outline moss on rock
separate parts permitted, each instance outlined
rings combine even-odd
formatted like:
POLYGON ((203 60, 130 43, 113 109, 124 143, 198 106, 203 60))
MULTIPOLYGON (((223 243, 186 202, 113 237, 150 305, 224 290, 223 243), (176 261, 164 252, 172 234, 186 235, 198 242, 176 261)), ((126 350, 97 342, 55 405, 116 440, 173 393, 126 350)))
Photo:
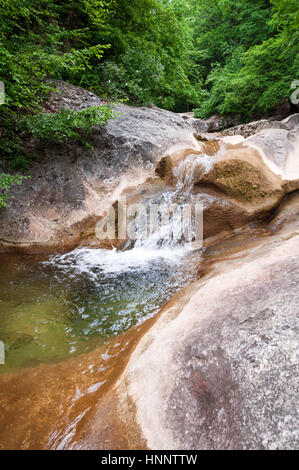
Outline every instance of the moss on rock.
POLYGON ((242 198, 248 201, 252 201, 258 199, 266 197, 270 189, 269 185, 262 176, 258 169, 247 162, 239 160, 222 161, 216 164, 211 176, 214 183, 226 192, 237 198, 242 198))

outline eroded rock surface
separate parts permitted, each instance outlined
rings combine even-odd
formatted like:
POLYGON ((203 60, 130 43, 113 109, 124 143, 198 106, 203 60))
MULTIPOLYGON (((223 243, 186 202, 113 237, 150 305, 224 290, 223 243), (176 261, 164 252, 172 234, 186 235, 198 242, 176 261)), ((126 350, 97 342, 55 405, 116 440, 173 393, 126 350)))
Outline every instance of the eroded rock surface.
MULTIPOLYGON (((30 172, 31 178, 18 187, 14 187, 11 192, 13 197, 8 202, 7 208, 0 210, 0 249, 19 248, 34 250, 70 248, 79 244, 81 240, 94 233, 95 226, 108 208, 116 201, 123 189, 130 187, 136 187, 154 174, 154 166, 168 148, 179 142, 192 145, 195 140, 193 136, 194 129, 179 115, 158 109, 140 108, 119 105, 114 108, 118 116, 108 124, 105 129, 95 129, 90 140, 93 149, 88 149, 76 143, 50 144, 41 144, 33 145, 32 151, 36 156, 36 160, 30 172)), ((78 87, 67 85, 62 82, 54 82, 59 93, 52 93, 45 107, 47 111, 56 111, 63 107, 78 110, 102 104, 101 100, 91 93, 78 87)))
POLYGON ((271 121, 265 119, 256 121, 246 124, 244 124, 226 129, 221 132, 222 135, 227 136, 241 135, 246 138, 247 138, 265 129, 278 129, 289 130, 288 126, 283 122, 279 121, 271 121))
POLYGON ((299 187, 299 145, 299 137, 298 133, 280 129, 266 129, 246 139, 241 136, 216 136, 212 134, 196 134, 197 147, 190 148, 184 147, 172 148, 160 161, 155 172, 170 186, 189 186, 198 199, 202 201, 204 212, 204 237, 214 235, 229 226, 235 228, 253 220, 268 219, 282 201, 285 195, 299 187), (210 213, 214 213, 214 225, 211 221, 210 213), (206 203, 209 195, 209 204, 206 203), (220 209, 215 211, 216 207, 220 209))
MULTIPOLYGON (((0 449, 219 449, 295 449, 299 445, 297 404, 298 398, 298 298, 299 198, 296 192, 285 198, 269 222, 261 227, 253 224, 212 240, 205 240, 204 251, 190 253, 185 265, 191 264, 201 278, 177 293, 162 310, 157 320, 151 319, 93 351, 57 364, 47 364, 20 372, 0 375, 1 396, 0 401, 0 449)), ((221 217, 223 201, 206 196, 207 215, 218 209, 217 219, 221 217)))
MULTIPOLYGON (((111 244, 95 240, 95 227, 121 195, 125 194, 140 202, 144 191, 149 192, 151 187, 155 187, 155 178, 172 187, 177 184, 176 170, 182 159, 201 170, 194 177, 194 191, 197 196, 201 187, 206 210, 204 237, 213 235, 228 227, 235 228, 237 218, 240 225, 257 218, 266 217, 282 200, 285 194, 297 188, 299 179, 298 157, 299 139, 297 129, 298 115, 291 116, 282 122, 262 121, 230 129, 221 134, 208 134, 219 117, 215 117, 209 122, 155 108, 139 108, 117 105, 113 107, 117 117, 104 128, 96 128, 89 140, 94 149, 88 149, 77 143, 72 142, 53 144, 32 141, 30 152, 36 156, 30 178, 11 190, 13 198, 8 200, 7 208, 0 209, 0 251, 15 250, 39 251, 63 249, 70 249, 82 244, 93 244, 110 248, 111 244), (213 203, 206 204, 208 194, 213 203), (215 215, 213 225, 211 215, 215 215)), ((103 104, 102 100, 89 91, 55 80, 56 92, 51 93, 44 107, 47 112, 56 112, 63 107, 78 110, 103 104)), ((113 240, 114 245, 118 246, 119 240, 113 240)))
POLYGON ((117 385, 120 403, 130 399, 136 408, 136 419, 149 449, 295 449, 299 446, 298 418, 296 403, 298 399, 297 377, 298 373, 298 299, 299 263, 298 258, 299 236, 294 233, 291 237, 287 234, 278 240, 265 243, 242 260, 232 260, 212 276, 195 283, 183 297, 164 311, 154 326, 142 339, 133 354, 123 376, 117 385))

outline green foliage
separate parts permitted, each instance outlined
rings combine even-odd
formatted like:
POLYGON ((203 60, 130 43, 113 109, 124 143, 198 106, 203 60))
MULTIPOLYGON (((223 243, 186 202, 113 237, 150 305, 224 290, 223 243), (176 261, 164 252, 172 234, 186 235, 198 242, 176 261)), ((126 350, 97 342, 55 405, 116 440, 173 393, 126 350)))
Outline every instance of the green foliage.
POLYGON ((9 198, 10 196, 8 193, 8 191, 13 184, 17 184, 17 185, 21 184, 21 183, 25 177, 20 175, 15 175, 0 173, 0 208, 5 207, 6 207, 6 204, 5 199, 9 198))
POLYGON ((239 113, 243 120, 270 112, 281 100, 289 98, 291 82, 298 77, 299 55, 298 57, 299 0, 272 0, 272 9, 268 1, 261 0, 247 1, 216 0, 211 3, 211 9, 208 15, 201 17, 201 34, 197 40, 198 48, 196 58, 205 77, 205 85, 202 91, 202 98, 200 106, 196 111, 196 116, 205 118, 212 114, 217 112, 224 115, 231 113, 239 113))
POLYGON ((66 78, 74 76, 85 71, 90 65, 91 59, 100 60, 107 45, 97 42, 90 42, 90 28, 102 26, 106 22, 109 6, 114 2, 107 0, 68 0, 64 2, 55 0, 0 0, 0 76, 6 87, 6 104, 13 108, 32 108, 41 102, 50 88, 44 81, 45 77, 66 78))
POLYGON ((33 109, 39 105, 49 91, 50 85, 44 78, 52 77, 69 81, 87 88, 109 99, 125 99, 134 104, 143 105, 152 102, 168 109, 185 110, 198 105, 198 112, 202 117, 216 112, 225 113, 237 112, 239 94, 242 99, 238 111, 245 116, 258 112, 266 112, 289 93, 287 81, 295 79, 297 75, 296 63, 298 51, 299 0, 145 0, 4 0, 0 0, 0 78, 6 85, 6 107, 10 109, 33 109), (285 63, 284 77, 280 76, 285 63))
POLYGON ((59 142, 69 139, 77 140, 87 146, 88 145, 87 141, 83 138, 82 133, 87 134, 91 133, 94 126, 105 126, 109 119, 115 116, 110 106, 101 106, 88 108, 81 111, 76 111, 68 109, 63 109, 55 114, 51 114, 41 113, 23 118, 20 122, 23 126, 24 130, 32 136, 44 140, 59 142))
MULTIPOLYGON (((0 0, 0 78, 5 84, 5 104, 0 107, 0 154, 12 167, 28 172, 33 157, 26 152, 26 141, 32 136, 42 139, 60 140, 74 138, 88 145, 82 134, 89 133, 93 125, 104 125, 113 114, 108 106, 80 112, 62 111, 56 116, 42 113, 40 105, 52 88, 46 78, 51 77, 70 80, 90 69, 92 61, 100 61, 105 50, 108 46, 99 41, 91 40, 92 30, 102 28, 108 17, 109 9, 114 2, 110 0, 0 0)), ((5 191, 1 193, 0 203, 3 207, 9 182, 19 184, 21 180, 10 175, 2 176, 1 187, 5 191)))
MULTIPOLYGON (((125 100, 136 105, 145 105, 151 102, 170 110, 185 111, 195 107, 197 116, 206 117, 217 112, 223 114, 238 113, 244 121, 255 115, 269 113, 281 99, 290 97, 290 83, 298 77, 299 63, 298 37, 299 25, 299 0, 76 0, 0 0, 0 78, 5 84, 5 104, 0 106, 0 154, 13 168, 28 172, 32 157, 26 151, 26 143, 31 138, 55 141, 75 139, 88 146, 87 136, 95 125, 103 125, 113 116, 109 106, 78 111, 63 110, 55 115, 43 113, 41 105, 52 87, 48 78, 62 79, 84 87, 110 100, 125 100)), ((2 189, 7 194, 7 179, 2 189)))
POLYGON ((117 0, 111 10, 107 27, 100 33, 106 42, 110 44, 110 48, 106 49, 101 63, 94 63, 92 69, 86 73, 77 75, 76 82, 85 87, 92 89, 97 93, 110 99, 124 99, 135 105, 141 105, 153 102, 158 105, 170 109, 185 108, 197 101, 198 95, 198 82, 191 83, 191 72, 190 51, 192 47, 192 34, 184 11, 188 4, 181 0, 175 0, 171 2, 164 0, 117 0))

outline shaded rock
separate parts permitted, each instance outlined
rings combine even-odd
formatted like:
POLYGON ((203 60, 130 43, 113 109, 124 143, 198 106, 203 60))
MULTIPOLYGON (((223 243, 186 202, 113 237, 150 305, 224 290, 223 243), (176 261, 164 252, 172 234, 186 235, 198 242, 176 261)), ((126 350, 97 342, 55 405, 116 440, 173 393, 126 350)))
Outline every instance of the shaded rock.
POLYGON ((180 113, 180 115, 184 118, 182 119, 189 120, 194 118, 194 112, 183 112, 185 113, 180 113))
POLYGON ((205 120, 205 122, 207 126, 207 132, 213 133, 215 132, 219 132, 228 127, 235 126, 239 123, 241 119, 240 115, 236 115, 222 116, 218 114, 211 116, 209 119, 205 120))
POLYGON ((278 208, 270 222, 271 226, 275 228, 279 227, 279 228, 286 224, 293 224, 297 225, 299 221, 299 192, 295 190, 295 192, 287 196, 278 208))
MULTIPOLYGON (((235 144, 224 142, 227 137, 221 140, 200 140, 197 148, 179 148, 163 158, 159 163, 155 171, 168 185, 186 187, 187 191, 192 191, 196 194, 207 193, 223 200, 223 214, 217 213, 221 224, 214 222, 215 227, 223 226, 223 220, 228 214, 227 210, 228 206, 236 208, 233 210, 243 224, 255 217, 264 217, 277 207, 287 192, 292 191, 298 187, 297 180, 292 181, 284 181, 273 160, 279 153, 279 145, 276 152, 275 142, 281 142, 284 152, 283 162, 289 161, 296 146, 293 139, 288 140, 289 136, 288 131, 280 130, 268 130, 271 134, 267 142, 269 153, 274 149, 270 159, 262 148, 253 139, 260 139, 264 142, 262 133, 246 140, 242 139, 235 144), (284 141, 279 133, 283 133, 284 141)), ((230 224, 231 216, 230 212, 226 225, 230 224)), ((294 156, 293 161, 299 162, 294 156)), ((232 222, 233 227, 237 226, 232 222)), ((204 226, 206 221, 204 216, 204 226)))
POLYGON ((224 118, 219 115, 214 115, 205 121, 207 125, 208 131, 209 132, 217 132, 222 130, 225 126, 224 118))
POLYGON ((204 132, 210 132, 209 130, 209 126, 205 120, 195 118, 191 120, 191 123, 194 129, 199 133, 204 132))
POLYGON ((273 111, 273 114, 274 118, 279 119, 283 119, 283 118, 291 113, 292 109, 291 103, 289 99, 282 99, 275 107, 273 111))
POLYGON ((91 107, 99 106, 105 103, 93 93, 87 90, 81 88, 77 86, 69 84, 60 80, 49 80, 49 82, 53 87, 53 91, 49 95, 47 99, 43 104, 44 111, 51 113, 55 113, 63 108, 75 110, 79 111, 91 107))

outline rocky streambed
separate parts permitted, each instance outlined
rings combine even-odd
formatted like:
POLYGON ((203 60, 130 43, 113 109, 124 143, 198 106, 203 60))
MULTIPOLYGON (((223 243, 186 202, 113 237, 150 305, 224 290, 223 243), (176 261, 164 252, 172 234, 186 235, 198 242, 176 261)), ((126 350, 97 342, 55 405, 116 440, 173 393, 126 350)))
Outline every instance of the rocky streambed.
MULTIPOLYGON (((116 106, 119 117, 103 129, 96 129, 92 137, 94 149, 86 149, 74 144, 42 146, 37 142, 31 144, 37 157, 30 179, 15 189, 7 208, 0 212, 0 285, 0 338, 8 344, 7 364, 0 367, 0 449, 136 449, 277 449, 296 448, 298 444, 297 388, 298 370, 298 291, 299 199, 299 114, 282 121, 261 121, 209 134, 206 122, 156 109, 116 106), (119 239, 104 242, 95 237, 97 224, 123 196, 130 203, 148 203, 162 200, 199 202, 203 209, 203 244, 185 250, 178 240, 165 241, 162 229, 157 240, 137 241, 133 245, 119 239)), ((75 109, 101 104, 99 98, 84 90, 58 83, 59 93, 51 96, 45 107, 52 112, 63 106, 75 109)))

